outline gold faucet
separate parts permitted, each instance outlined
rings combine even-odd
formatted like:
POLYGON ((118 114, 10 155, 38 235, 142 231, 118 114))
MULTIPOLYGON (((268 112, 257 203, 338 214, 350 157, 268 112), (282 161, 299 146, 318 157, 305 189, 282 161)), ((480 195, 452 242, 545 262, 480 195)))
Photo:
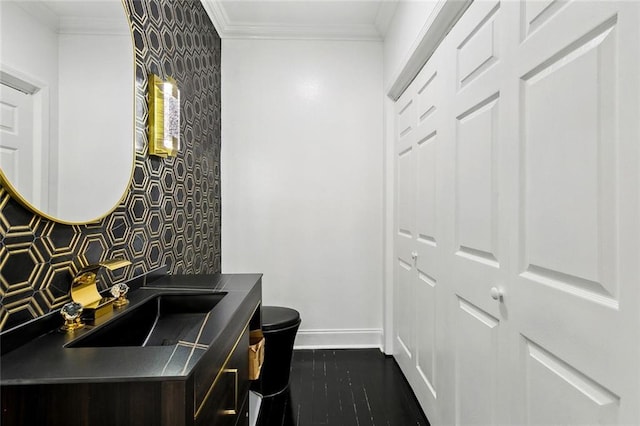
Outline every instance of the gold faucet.
POLYGON ((84 267, 77 273, 72 282, 70 294, 73 301, 82 304, 84 315, 93 319, 108 312, 111 305, 114 299, 113 297, 102 297, 99 292, 97 286, 97 275, 101 268, 106 268, 112 271, 130 265, 130 261, 123 259, 113 259, 84 267))

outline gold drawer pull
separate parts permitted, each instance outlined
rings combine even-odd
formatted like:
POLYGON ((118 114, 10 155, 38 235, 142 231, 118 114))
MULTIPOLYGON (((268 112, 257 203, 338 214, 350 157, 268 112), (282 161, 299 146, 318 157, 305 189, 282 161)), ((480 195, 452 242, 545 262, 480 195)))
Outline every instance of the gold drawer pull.
POLYGON ((238 369, 224 369, 222 373, 230 373, 234 374, 234 408, 230 409, 222 410, 221 413, 223 415, 236 415, 238 406, 238 369))

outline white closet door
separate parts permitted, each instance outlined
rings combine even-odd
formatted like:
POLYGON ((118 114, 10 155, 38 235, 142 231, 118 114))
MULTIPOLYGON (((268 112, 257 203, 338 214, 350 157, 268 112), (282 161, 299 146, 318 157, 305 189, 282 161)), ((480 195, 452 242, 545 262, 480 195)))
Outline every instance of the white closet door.
POLYGON ((410 369, 414 358, 415 346, 414 332, 415 326, 415 287, 414 283, 415 269, 414 255, 415 223, 415 207, 416 203, 415 190, 415 176, 416 160, 414 139, 416 122, 415 105, 410 87, 396 103, 396 124, 395 165, 396 177, 395 206, 395 227, 396 231, 395 242, 395 281, 394 298, 395 306, 394 329, 396 353, 396 357, 400 365, 405 371, 410 369))
POLYGON ((451 269, 450 289, 452 293, 450 323, 440 325, 452 335, 453 377, 452 421, 459 425, 509 424, 509 408, 504 402, 510 398, 505 367, 509 364, 508 313, 501 295, 508 290, 508 243, 509 223, 506 211, 508 201, 503 195, 508 177, 501 149, 506 137, 500 125, 515 114, 504 105, 505 65, 505 11, 498 0, 474 2, 459 21, 441 47, 445 49, 453 80, 450 87, 453 104, 448 113, 451 139, 448 144, 447 192, 450 196, 446 205, 452 234, 452 246, 447 263, 451 269))
POLYGON ((640 60, 640 2, 540 1, 504 2, 474 1, 398 102, 396 157, 396 358, 433 424, 574 424, 640 424, 640 60))
POLYGON ((397 190, 396 209, 397 217, 396 254, 396 336, 397 358, 418 398, 428 411, 435 413, 438 388, 438 349, 442 349, 444 337, 436 327, 445 313, 437 301, 442 299, 442 290, 439 283, 441 265, 440 230, 438 215, 442 213, 438 208, 440 194, 439 169, 443 163, 442 150, 439 145, 439 132, 442 126, 441 101, 442 84, 437 53, 423 69, 397 103, 397 139, 396 150, 397 190))
POLYGON ((515 270, 506 300, 514 330, 512 345, 516 354, 514 377, 518 424, 639 424, 640 344, 638 333, 640 322, 638 220, 639 170, 638 166, 639 128, 639 2, 577 2, 529 1, 521 3, 519 34, 514 35, 514 56, 510 78, 517 87, 514 115, 520 125, 513 129, 508 161, 517 165, 518 173, 511 178, 515 181, 510 249, 515 270))

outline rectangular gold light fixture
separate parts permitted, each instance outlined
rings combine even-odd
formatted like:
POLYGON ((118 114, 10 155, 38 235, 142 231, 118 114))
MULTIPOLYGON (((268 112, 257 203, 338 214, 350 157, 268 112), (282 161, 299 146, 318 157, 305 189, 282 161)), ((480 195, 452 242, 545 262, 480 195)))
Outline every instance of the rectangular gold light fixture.
POLYGON ((149 154, 162 157, 175 156, 180 149, 180 96, 178 86, 175 80, 169 77, 165 82, 156 74, 151 74, 149 78, 149 154))

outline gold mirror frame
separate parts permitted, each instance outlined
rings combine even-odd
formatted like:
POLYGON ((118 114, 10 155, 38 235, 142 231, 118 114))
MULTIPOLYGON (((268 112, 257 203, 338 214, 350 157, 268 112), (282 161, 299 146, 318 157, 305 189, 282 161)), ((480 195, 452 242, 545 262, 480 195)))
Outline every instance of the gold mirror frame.
POLYGON ((23 197, 18 190, 10 181, 0 167, 0 185, 17 201, 24 207, 34 213, 53 222, 69 225, 82 225, 96 223, 113 213, 122 203, 125 199, 130 189, 131 184, 135 168, 136 158, 136 144, 135 142, 136 132, 136 55, 135 42, 132 29, 132 23, 124 0, 120 0, 125 20, 126 19, 129 30, 131 41, 131 48, 133 63, 132 77, 133 90, 132 109, 133 115, 132 119, 133 123, 131 139, 132 158, 129 176, 122 195, 116 203, 109 210, 95 218, 84 221, 68 221, 51 215, 44 212, 23 197))

